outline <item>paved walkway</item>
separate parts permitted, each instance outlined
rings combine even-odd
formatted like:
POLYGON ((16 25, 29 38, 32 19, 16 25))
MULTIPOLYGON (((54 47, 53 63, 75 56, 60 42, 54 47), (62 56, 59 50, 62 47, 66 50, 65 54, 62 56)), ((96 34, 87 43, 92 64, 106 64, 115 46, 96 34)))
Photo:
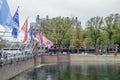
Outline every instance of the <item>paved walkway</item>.
POLYGON ((81 55, 83 54, 71 54, 71 62, 85 62, 83 61, 90 62, 95 61, 108 62, 120 62, 120 55, 115 56, 111 54, 112 55, 97 55, 97 56, 93 54, 81 55))

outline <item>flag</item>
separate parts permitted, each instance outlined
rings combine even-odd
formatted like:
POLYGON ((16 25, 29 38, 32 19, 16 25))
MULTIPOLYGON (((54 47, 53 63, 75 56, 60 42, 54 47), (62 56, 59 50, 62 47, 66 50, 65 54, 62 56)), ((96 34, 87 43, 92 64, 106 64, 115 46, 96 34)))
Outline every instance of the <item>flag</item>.
POLYGON ((41 44, 47 45, 47 38, 41 34, 40 35, 40 40, 41 44))
POLYGON ((48 42, 48 40, 44 35, 43 37, 43 44, 47 46, 48 42))
POLYGON ((30 25, 28 32, 27 31, 28 37, 25 43, 27 44, 27 48, 32 48, 34 43, 35 45, 36 43, 36 39, 34 35, 33 36, 32 27, 30 25), (34 41, 35 41, 35 42, 34 42, 34 41))
POLYGON ((38 32, 36 35, 36 39, 39 46, 40 44, 41 46, 40 35, 38 32))
POLYGON ((51 40, 50 42, 50 46, 53 46, 54 44, 51 40))
POLYGON ((47 41, 48 39, 46 37, 41 34, 40 35, 40 40, 41 44, 47 45, 47 41))
POLYGON ((49 49, 52 45, 53 47, 53 41, 52 43, 49 39, 48 41, 47 46, 49 49))
POLYGON ((18 9, 17 9, 13 17, 12 22, 13 29, 12 30, 12 36, 15 38, 17 38, 19 29, 19 18, 18 9))
POLYGON ((27 41, 28 37, 28 20, 26 20, 21 29, 23 31, 24 35, 23 43, 25 43, 27 41))
POLYGON ((47 46, 53 46, 53 42, 52 42, 46 38, 46 37, 41 34, 40 35, 40 40, 41 44, 43 44, 47 46))
POLYGON ((43 43, 43 37, 41 32, 40 37, 40 41, 42 45, 43 43))
POLYGON ((5 27, 7 28, 5 29, 12 29, 11 23, 12 19, 11 13, 7 2, 6 0, 0 0, 0 24, 4 26, 5 27))
POLYGON ((32 28, 31 25, 28 31, 28 43, 31 43, 33 38, 34 38, 33 31, 32 33, 32 28))

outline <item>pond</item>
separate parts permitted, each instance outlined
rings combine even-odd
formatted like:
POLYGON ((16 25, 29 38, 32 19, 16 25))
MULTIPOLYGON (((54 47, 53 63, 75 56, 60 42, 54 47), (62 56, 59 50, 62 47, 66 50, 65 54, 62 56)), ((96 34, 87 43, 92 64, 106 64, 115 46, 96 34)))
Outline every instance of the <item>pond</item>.
POLYGON ((32 69, 24 72, 8 80, 120 80, 120 63, 109 63, 99 62, 93 63, 89 63, 85 62, 87 63, 76 63, 72 64, 68 63, 62 63, 55 65, 43 66, 40 68, 32 69))

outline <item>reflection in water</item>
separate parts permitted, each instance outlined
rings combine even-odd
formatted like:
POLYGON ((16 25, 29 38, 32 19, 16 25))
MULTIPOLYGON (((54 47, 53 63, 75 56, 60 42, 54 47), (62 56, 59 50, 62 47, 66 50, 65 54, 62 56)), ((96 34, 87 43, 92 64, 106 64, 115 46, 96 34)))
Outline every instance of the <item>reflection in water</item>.
POLYGON ((19 75, 9 80, 119 80, 120 78, 120 64, 118 63, 80 63, 78 64, 71 65, 69 64, 60 64, 48 66, 44 66, 40 68, 31 70, 29 71, 25 71, 27 72, 22 73, 19 75))
POLYGON ((49 72, 48 67, 47 65, 46 72, 46 80, 52 80, 52 78, 49 72))
POLYGON ((51 76, 52 75, 48 74, 47 73, 46 80, 52 80, 51 76))

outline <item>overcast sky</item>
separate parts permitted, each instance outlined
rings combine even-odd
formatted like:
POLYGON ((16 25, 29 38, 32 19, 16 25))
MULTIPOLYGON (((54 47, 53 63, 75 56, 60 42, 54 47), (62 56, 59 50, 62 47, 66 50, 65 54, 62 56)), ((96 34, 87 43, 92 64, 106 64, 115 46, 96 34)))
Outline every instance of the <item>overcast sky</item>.
POLYGON ((89 19, 95 16, 99 16, 103 17, 107 16, 112 13, 120 13, 120 0, 7 0, 11 10, 12 15, 14 15, 14 14, 16 10, 17 6, 20 6, 19 11, 20 21, 20 25, 23 25, 23 23, 27 17, 28 15, 29 17, 29 22, 35 22, 35 20, 38 13, 40 16, 40 18, 45 18, 47 14, 50 18, 60 16, 67 17, 65 16, 72 17, 78 17, 78 19, 82 22, 82 26, 85 27, 85 22, 89 19))

